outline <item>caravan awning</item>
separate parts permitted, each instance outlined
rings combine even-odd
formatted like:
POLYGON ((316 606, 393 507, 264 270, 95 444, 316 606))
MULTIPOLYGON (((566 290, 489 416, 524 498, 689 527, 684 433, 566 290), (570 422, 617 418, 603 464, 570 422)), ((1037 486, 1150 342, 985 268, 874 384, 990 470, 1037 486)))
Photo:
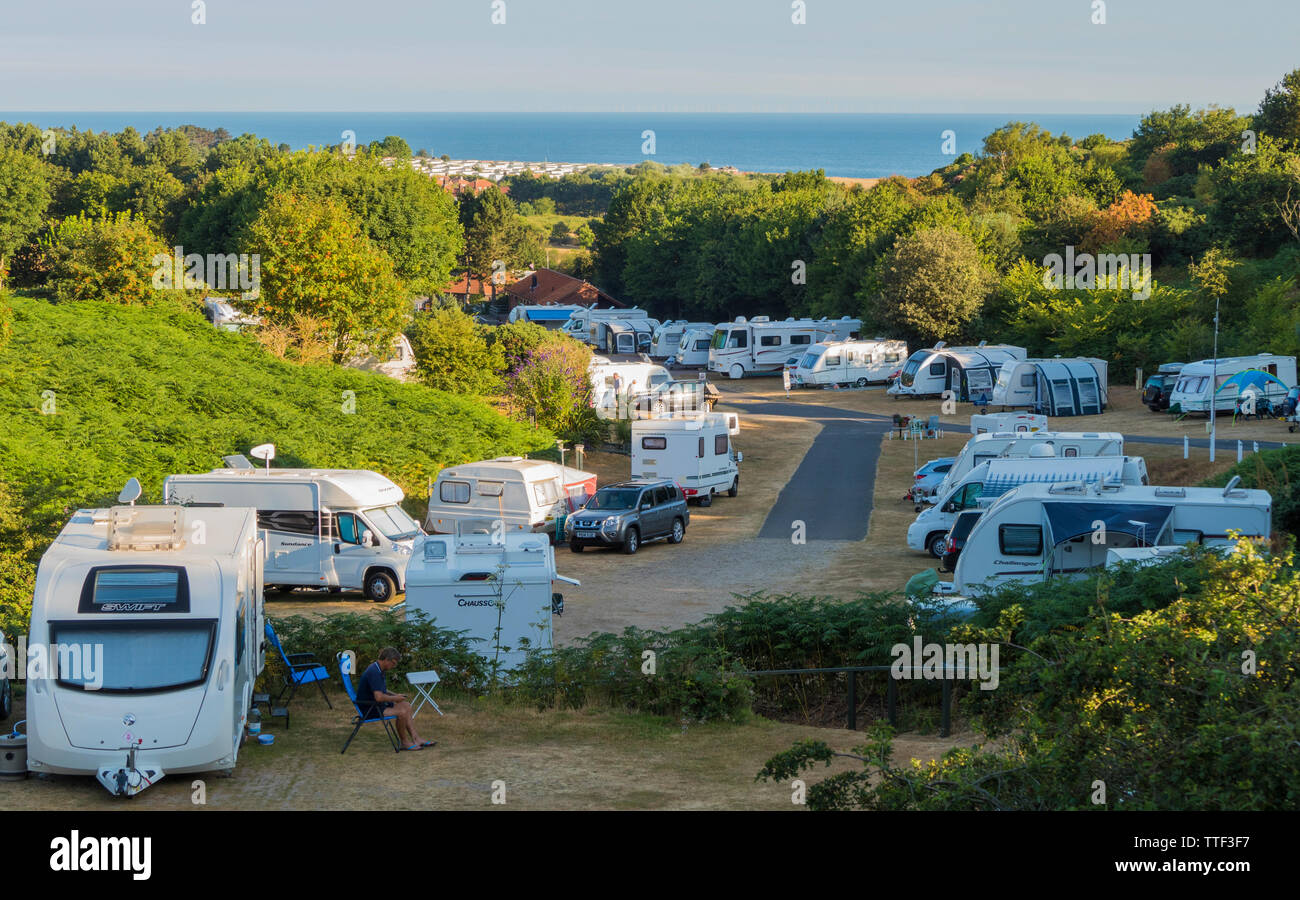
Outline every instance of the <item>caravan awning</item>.
POLYGON ((538 309, 528 310, 524 313, 529 321, 567 321, 571 316, 573 310, 566 308, 560 309, 538 309))
POLYGON ((1127 534, 1149 545, 1154 544, 1173 511, 1173 507, 1169 505, 1124 504, 1069 501, 1044 503, 1054 545, 1094 532, 1099 520, 1108 532, 1127 534))

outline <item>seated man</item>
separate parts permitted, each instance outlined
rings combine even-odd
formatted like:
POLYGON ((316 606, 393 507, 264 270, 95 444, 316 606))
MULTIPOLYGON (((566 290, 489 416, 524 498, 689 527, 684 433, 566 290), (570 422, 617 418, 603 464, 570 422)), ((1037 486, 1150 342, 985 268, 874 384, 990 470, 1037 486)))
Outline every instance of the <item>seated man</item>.
POLYGON ((364 719, 374 719, 389 715, 395 715, 398 734, 405 750, 414 751, 434 746, 437 741, 423 741, 414 730, 412 708, 405 695, 387 692, 385 672, 395 667, 400 660, 400 654, 393 646, 381 650, 377 661, 371 663, 361 676, 357 689, 357 703, 364 719))

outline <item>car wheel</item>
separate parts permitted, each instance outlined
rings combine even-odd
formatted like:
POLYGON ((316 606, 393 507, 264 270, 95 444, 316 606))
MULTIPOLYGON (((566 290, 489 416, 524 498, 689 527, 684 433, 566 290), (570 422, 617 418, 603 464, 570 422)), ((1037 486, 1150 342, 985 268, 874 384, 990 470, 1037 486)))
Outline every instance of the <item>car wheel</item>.
POLYGON ((639 532, 634 526, 626 531, 623 543, 623 553, 630 555, 635 554, 639 547, 639 532))
POLYGON ((702 507, 711 507, 713 500, 713 494, 712 489, 709 489, 707 493, 699 499, 699 505, 702 507))
POLYGON ((859 378, 855 383, 858 388, 865 388, 868 384, 867 378, 859 378))
POLYGON ((682 519, 678 518, 674 520, 671 532, 668 539, 671 544, 680 544, 684 538, 684 525, 682 519))
POLYGON ((737 496, 739 491, 739 479, 737 475, 734 479, 732 484, 728 490, 728 496, 733 498, 737 496))
POLYGON ((730 378, 734 380, 742 379, 744 375, 744 368, 739 364, 734 364, 730 370, 730 378))
POLYGON ((5 680, 0 688, 0 722, 8 719, 12 713, 13 706, 12 691, 12 684, 9 680, 5 680))
POLYGON ((396 586, 394 580, 388 573, 380 571, 371 574, 365 579, 364 590, 365 596, 373 602, 386 602, 392 599, 396 591, 396 586))
POLYGON ((571 540, 569 546, 572 552, 576 553, 580 553, 584 551, 584 546, 571 540))
POLYGON ((946 549, 946 533, 939 532, 930 536, 927 542, 927 545, 930 555, 937 559, 942 559, 946 549))

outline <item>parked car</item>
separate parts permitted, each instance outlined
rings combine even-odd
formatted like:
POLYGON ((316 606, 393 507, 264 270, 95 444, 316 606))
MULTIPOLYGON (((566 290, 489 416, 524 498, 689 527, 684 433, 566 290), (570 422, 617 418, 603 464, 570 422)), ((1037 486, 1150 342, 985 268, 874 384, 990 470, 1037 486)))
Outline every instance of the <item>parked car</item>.
POLYGON ((1157 373, 1152 375, 1145 381, 1141 400, 1153 412, 1168 410, 1170 403, 1170 397, 1183 365, 1182 363, 1169 363, 1161 365, 1157 373))
POLYGON ((665 479, 636 479, 600 488, 582 508, 568 517, 566 524, 570 548, 574 552, 580 552, 587 547, 621 547, 626 554, 634 554, 643 542, 663 538, 674 544, 682 542, 690 516, 684 494, 675 482, 665 479))
POLYGON ((949 572, 954 572, 961 552, 972 529, 982 514, 982 508, 960 512, 947 536, 946 548, 941 559, 943 569, 949 572))
POLYGON ((932 496, 946 477, 957 457, 947 457, 931 460, 915 471, 914 475, 913 496, 932 496))

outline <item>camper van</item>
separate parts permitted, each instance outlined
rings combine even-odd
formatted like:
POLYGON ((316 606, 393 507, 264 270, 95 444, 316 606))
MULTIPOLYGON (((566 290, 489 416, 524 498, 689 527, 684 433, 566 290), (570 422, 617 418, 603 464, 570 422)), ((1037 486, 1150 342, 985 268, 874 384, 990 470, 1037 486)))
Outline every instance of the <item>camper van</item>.
POLYGON ((431 484, 425 528, 429 533, 456 533, 458 523, 468 520, 501 520, 505 531, 540 532, 555 534, 557 520, 583 505, 596 489, 596 475, 548 461, 526 459, 516 456, 504 456, 490 460, 463 464, 443 469, 431 484))
POLYGON ((1007 407, 1031 407, 1040 413, 1052 416, 1095 415, 1104 411, 1108 402, 1108 363, 1099 358, 1041 359, 1009 360, 1003 364, 992 392, 991 404, 1007 407))
POLYGON ((800 387, 809 387, 821 385, 853 385, 864 387, 869 383, 886 381, 898 370, 908 356, 906 342, 877 338, 869 341, 857 340, 818 343, 814 345, 800 358, 797 366, 791 371, 791 383, 800 387))
POLYGON ((1209 414, 1210 399, 1213 394, 1216 411, 1232 412, 1235 408, 1239 392, 1230 388, 1221 392, 1216 391, 1232 376, 1248 370, 1260 370, 1284 382, 1285 388, 1272 381, 1259 388, 1258 392, 1271 403, 1280 404, 1285 397, 1288 388, 1296 384, 1296 358, 1263 353, 1252 356, 1221 358, 1216 361, 1211 359, 1189 363, 1182 368, 1169 399, 1169 412, 1209 414), (1212 388, 1210 382, 1213 377, 1216 381, 1212 388))
POLYGON ((680 486, 688 501, 695 500, 702 506, 710 506, 715 495, 725 491, 732 497, 737 496, 739 488, 739 467, 744 455, 732 448, 730 438, 739 434, 738 414, 703 412, 633 420, 631 427, 631 475, 633 479, 671 479, 680 486))
POLYGON ((507 322, 512 323, 520 321, 531 322, 549 329, 562 329, 569 321, 574 313, 586 308, 578 305, 543 304, 519 304, 511 309, 507 317, 507 322))
POLYGON ((949 347, 942 341, 932 348, 917 351, 908 358, 898 379, 887 391, 890 395, 913 397, 940 396, 950 390, 957 401, 968 402, 978 398, 991 398, 997 376, 1003 364, 1009 360, 1026 358, 1025 348, 1006 345, 992 345, 982 342, 977 346, 949 347))
POLYGON ((765 315, 748 319, 742 316, 733 322, 718 326, 714 333, 709 355, 708 369, 738 379, 749 373, 780 373, 787 359, 810 349, 812 345, 825 340, 840 341, 856 336, 861 327, 861 321, 847 317, 837 320, 792 319, 773 321, 765 315))
POLYGON ((553 593, 552 582, 557 581, 578 585, 576 580, 557 575, 553 546, 542 536, 512 532, 499 537, 491 534, 455 534, 418 537, 407 570, 406 616, 419 611, 440 628, 461 632, 474 643, 471 647, 501 674, 517 668, 526 658, 526 647, 549 650, 552 646, 552 613, 562 611, 562 596, 553 593))
POLYGON ((976 466, 991 459, 1020 458, 1030 457, 1033 446, 1044 445, 1052 448, 1052 455, 1059 458, 1074 458, 1108 456, 1123 456, 1124 450, 1123 434, 1116 432, 1024 432, 1020 433, 988 433, 973 436, 954 460, 943 482, 939 484, 934 493, 936 499, 946 495, 949 488, 961 480, 976 466))
POLYGON ((1061 458, 1054 455, 1052 447, 1035 443, 1026 457, 1011 459, 993 459, 974 466, 962 479, 954 481, 941 492, 935 505, 925 508, 908 528, 907 542, 908 548, 942 558, 945 537, 960 510, 978 508, 982 497, 985 502, 1021 484, 1090 481, 1102 481, 1139 485, 1148 484, 1145 461, 1142 457, 1100 456, 1077 458, 1061 458))
POLYGON ((243 455, 225 458, 230 467, 203 474, 173 474, 163 481, 165 502, 184 506, 257 508, 258 527, 265 530, 266 578, 269 587, 303 587, 363 590, 368 600, 386 602, 404 587, 402 579, 413 539, 421 533, 420 525, 401 508, 404 491, 388 478, 372 471, 280 468, 256 469, 243 455))
POLYGON ((235 769, 256 679, 263 669, 262 549, 253 508, 192 508, 124 505, 106 509, 79 509, 43 555, 36 576, 29 641, 50 650, 42 677, 31 677, 27 694, 27 767, 30 772, 94 776, 112 795, 133 797, 168 774, 235 769))
POLYGON ((993 414, 971 414, 970 419, 970 429, 972 434, 1019 432, 1047 431, 1048 424, 1046 415, 1012 412, 1004 412, 993 414))
POLYGON ((676 352, 669 363, 679 366, 707 367, 709 359, 709 353, 715 331, 725 326, 708 325, 703 327, 695 328, 687 328, 683 333, 676 352))
POLYGON ((683 336, 689 331, 702 330, 707 330, 711 333, 714 326, 710 323, 690 322, 683 320, 669 321, 659 324, 653 331, 649 355, 655 359, 668 359, 674 357, 679 350, 683 336))
POLYGON ((413 349, 406 335, 398 334, 393 340, 390 355, 386 358, 372 352, 366 351, 347 360, 347 366, 380 373, 399 381, 408 382, 415 378, 416 360, 413 349))
POLYGON ((613 419, 629 416, 628 406, 635 408, 638 395, 647 392, 653 393, 670 388, 674 381, 673 376, 664 366, 647 362, 612 362, 604 357, 594 356, 589 364, 588 373, 592 391, 592 405, 600 418, 613 419), (621 383, 616 386, 615 379, 616 375, 621 383))
POLYGON ((238 331, 246 327, 260 326, 262 322, 261 317, 245 314, 234 307, 226 298, 215 296, 210 296, 203 299, 203 316, 218 329, 230 331, 238 331))
POLYGON ((986 509, 969 536, 950 585, 939 584, 937 592, 965 596, 1013 582, 1038 582, 1061 576, 1078 576, 1103 565, 1114 548, 1164 547, 1197 544, 1220 546, 1232 543, 1229 531, 1253 538, 1268 538, 1271 532, 1271 498, 1267 491, 1237 489, 1235 480, 1225 488, 1172 487, 1101 484, 1092 481, 1054 484, 1027 484, 1001 495, 986 509))
POLYGON ((599 352, 613 354, 631 354, 649 350, 654 329, 659 323, 643 310, 634 307, 626 309, 580 309, 573 312, 561 331, 596 348, 599 352))

